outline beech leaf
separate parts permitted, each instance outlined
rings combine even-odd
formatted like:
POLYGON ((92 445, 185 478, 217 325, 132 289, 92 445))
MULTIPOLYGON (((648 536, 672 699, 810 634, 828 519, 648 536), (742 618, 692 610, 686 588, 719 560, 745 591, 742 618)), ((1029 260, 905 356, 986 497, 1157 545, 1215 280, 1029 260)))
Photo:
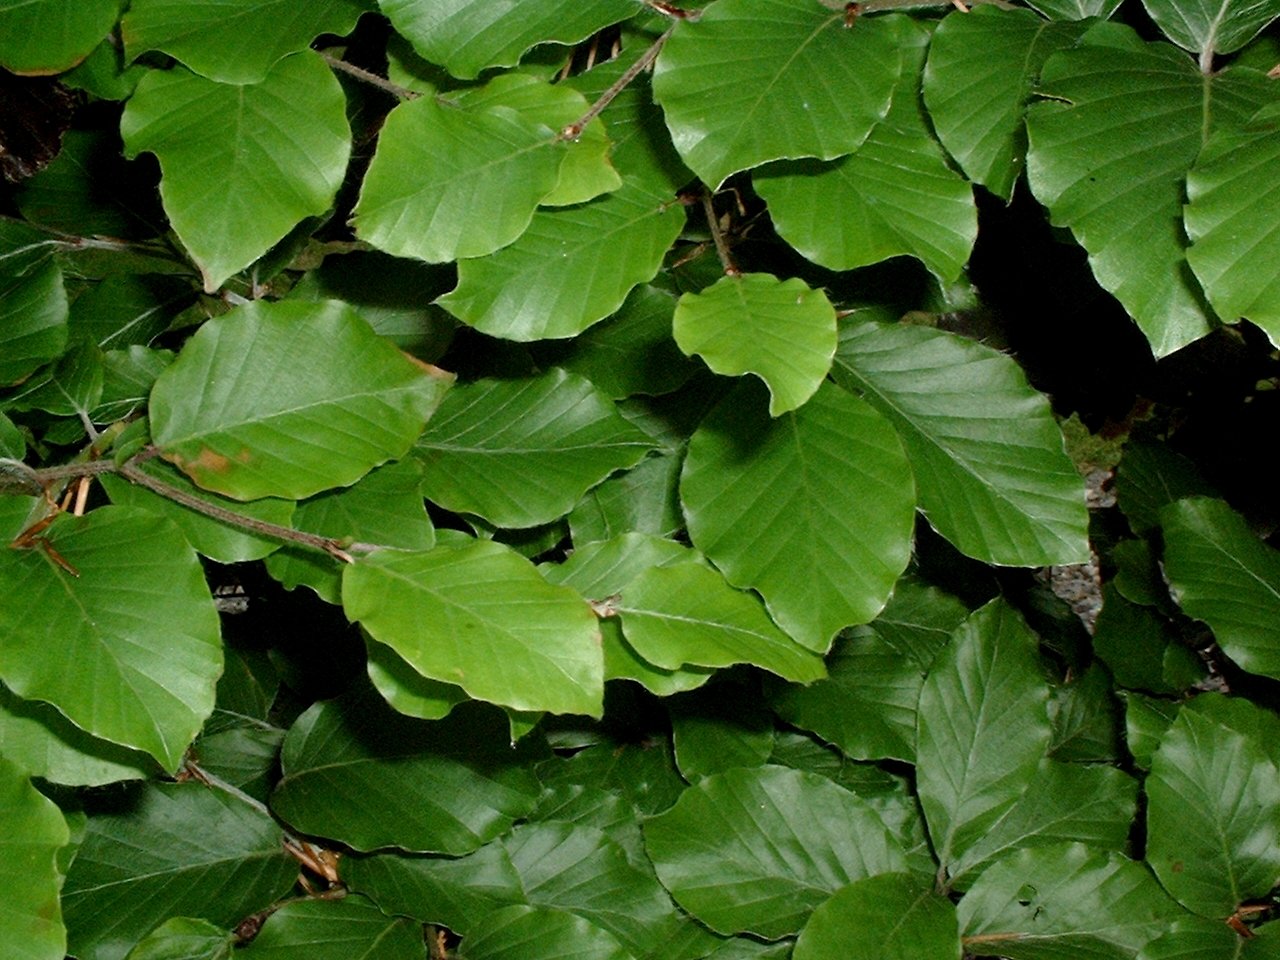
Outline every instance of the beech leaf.
POLYGON ((933 891, 917 877, 903 873, 886 873, 853 881, 817 908, 801 932, 793 954, 795 960, 959 960, 962 952, 954 905, 933 891))
POLYGON ((7 945, 6 952, 16 960, 61 960, 66 951, 67 935, 62 922, 59 897, 62 878, 56 862, 57 853, 69 840, 68 827, 57 806, 34 788, 22 769, 8 759, 0 758, 0 870, 9 888, 0 904, 0 936, 7 945))

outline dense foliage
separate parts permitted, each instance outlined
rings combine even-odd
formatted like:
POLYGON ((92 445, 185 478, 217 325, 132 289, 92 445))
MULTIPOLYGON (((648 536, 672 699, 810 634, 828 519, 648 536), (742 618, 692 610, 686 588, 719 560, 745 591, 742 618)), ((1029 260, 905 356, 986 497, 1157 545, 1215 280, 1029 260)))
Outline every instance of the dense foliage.
POLYGON ((0 168, 0 472, 0 691, 0 959, 299 958, 581 960, 1248 958, 1280 958, 1280 697, 1280 556, 1265 541, 1280 513, 1263 459, 1276 440, 1280 329, 1280 44, 1269 30, 1280 0, 1027 0, 1031 6, 760 0, 691 3, 520 0, 0 0, 0 168), (1074 576, 1086 621, 1060 599, 1074 576))

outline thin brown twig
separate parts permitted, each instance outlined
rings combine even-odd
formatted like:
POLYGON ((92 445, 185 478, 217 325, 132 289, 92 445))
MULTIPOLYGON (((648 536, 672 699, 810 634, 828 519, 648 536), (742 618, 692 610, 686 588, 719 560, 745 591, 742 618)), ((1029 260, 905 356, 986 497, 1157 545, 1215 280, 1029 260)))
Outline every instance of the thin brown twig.
POLYGON ((333 68, 346 73, 362 81, 370 84, 401 99, 408 100, 420 98, 423 94, 400 86, 387 79, 322 51, 318 54, 333 68))
POLYGON ((583 131, 630 83, 634 78, 654 61, 677 25, 674 21, 671 26, 615 81, 579 119, 561 130, 558 140, 576 140, 583 131))
POLYGON ((715 247, 726 276, 739 277, 743 274, 733 258, 727 242, 720 227, 710 191, 704 190, 702 194, 702 202, 715 247))

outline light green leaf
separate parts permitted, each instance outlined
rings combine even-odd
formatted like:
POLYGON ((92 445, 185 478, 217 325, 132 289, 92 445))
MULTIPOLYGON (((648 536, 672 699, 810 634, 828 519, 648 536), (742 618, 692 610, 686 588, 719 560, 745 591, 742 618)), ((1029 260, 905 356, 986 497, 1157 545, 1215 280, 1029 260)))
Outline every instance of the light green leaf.
POLYGON ((109 32, 119 16, 121 0, 3 0, 0 4, 0 65, 11 72, 26 75, 45 75, 61 73, 85 58, 109 32))
POLYGON ((926 122, 919 96, 921 76, 931 32, 908 18, 890 15, 900 21, 902 70, 889 112, 853 154, 828 164, 813 160, 777 163, 754 174, 753 185, 768 205, 777 233, 808 259, 830 269, 842 271, 877 263, 899 255, 915 256, 945 284, 955 280, 969 257, 977 232, 977 216, 971 186, 952 170, 926 122))
MULTIPOLYGON (((277 549, 281 541, 200 514, 143 487, 137 486, 118 476, 104 475, 99 478, 112 502, 118 505, 136 508, 172 520, 197 552, 220 563, 232 563, 263 558, 277 549)), ((294 501, 266 498, 250 503, 238 503, 200 489, 173 466, 152 460, 137 467, 147 475, 202 501, 251 519, 288 527, 294 512, 294 501)))
MULTIPOLYGON (((59 356, 66 347, 68 338, 68 304, 61 270, 55 262, 48 261, 30 271, 0 274, 0 386, 20 382, 46 362, 59 356)), ((0 258, 0 267, 8 266, 0 258)))
POLYGON ((1200 697, 1184 705, 1155 752, 1147 781, 1147 859, 1166 890, 1190 910, 1220 920, 1233 914, 1240 902, 1264 895, 1280 881, 1280 770, 1260 739, 1248 736, 1248 726, 1261 724, 1264 718, 1275 726, 1275 717, 1245 700, 1224 701, 1216 695, 1205 695, 1210 701, 1202 704, 1200 697))
POLYGON ((606 27, 635 15, 641 7, 635 0, 596 0, 586 5, 548 6, 540 0, 522 0, 496 5, 480 0, 379 0, 380 7, 399 33, 408 38, 421 56, 446 68, 453 76, 471 80, 489 66, 514 66, 528 49, 543 42, 574 45, 606 27))
POLYGON ((630 175, 624 170, 624 184, 615 192, 582 205, 538 212, 518 240, 490 256, 460 262, 458 289, 437 301, 458 319, 489 335, 520 341, 572 337, 618 310, 633 287, 656 276, 665 254, 684 226, 684 213, 667 184, 630 175))
POLYGON ((81 89, 101 99, 119 101, 127 99, 132 94, 137 82, 149 69, 139 63, 125 68, 123 62, 123 52, 113 35, 108 35, 89 54, 84 60, 59 80, 66 86, 73 89, 81 89))
POLYGON ((1128 28, 1109 24, 1094 28, 1079 47, 1057 53, 1044 64, 1039 92, 1049 99, 1031 106, 1028 115, 1028 177, 1037 199, 1049 208, 1053 225, 1068 227, 1087 252, 1097 282, 1116 296, 1146 335, 1156 356, 1163 357, 1210 331, 1210 317, 1185 267, 1185 242, 1181 220, 1184 180, 1208 132, 1224 124, 1243 121, 1271 97, 1262 74, 1242 69, 1209 77, 1202 74, 1187 55, 1166 44, 1143 44, 1128 28))
POLYGON ((1046 58, 1075 42, 1089 25, 1075 22, 1047 22, 1030 11, 983 4, 973 8, 973 16, 956 13, 947 16, 935 30, 923 79, 923 95, 937 137, 968 177, 1008 201, 1025 162, 1026 141, 1024 112, 1046 58))
POLYGON ((643 659, 663 669, 676 670, 684 666, 720 667, 749 662, 792 681, 807 682, 826 676, 820 657, 798 644, 774 625, 755 596, 732 588, 719 573, 700 564, 686 563, 667 568, 651 567, 627 585, 617 606, 627 642, 643 659))
POLYGON ((1228 0, 1143 0, 1144 7, 1167 37, 1179 46, 1199 56, 1203 64, 1212 65, 1212 54, 1236 52, 1280 14, 1280 3, 1275 0, 1247 0, 1241 5, 1228 0))
POLYGON ((714 372, 732 376, 755 372, 770 389, 770 415, 775 417, 804 405, 824 381, 836 348, 836 313, 822 290, 812 290, 800 279, 781 281, 767 273, 725 277, 703 292, 683 294, 673 316, 673 334, 683 353, 700 355, 714 372))
POLYGON ((71 723, 52 705, 36 700, 22 700, 0 684, 0 755, 18 764, 27 772, 53 783, 76 786, 98 786, 119 781, 142 779, 159 773, 158 765, 147 755, 91 736, 71 723))
POLYGON ((941 871, 952 872, 968 850, 981 841, 1034 781, 1038 765, 1048 747, 1050 732, 1047 713, 1049 690, 1041 672, 1037 639, 1018 612, 999 599, 974 612, 937 656, 920 693, 917 739, 917 786, 941 871))
POLYGON ((120 120, 127 157, 151 151, 162 167, 161 196, 173 228, 199 266, 207 292, 215 292, 227 278, 253 263, 305 217, 322 214, 329 208, 345 173, 351 146, 343 90, 319 55, 306 50, 279 61, 261 83, 246 85, 220 84, 180 69, 152 71, 141 79, 120 120))
MULTIPOLYGON (((1230 323, 1243 316, 1262 327, 1274 343, 1280 344, 1280 287, 1274 279, 1280 270, 1280 245, 1275 226, 1280 214, 1280 196, 1268 175, 1280 154, 1277 144, 1277 105, 1267 105, 1241 128, 1227 127, 1217 131, 1202 150, 1187 179, 1186 232, 1193 243, 1186 256, 1216 312, 1230 323)), ((1280 3, 1268 3, 1280 15, 1280 3)))
POLYGON ((1175 597, 1188 615, 1208 623, 1223 651, 1245 670, 1280 679, 1280 637, 1275 629, 1280 612, 1280 555, 1260 541, 1241 516, 1222 501, 1199 497, 1179 501, 1161 511, 1165 542, 1164 566, 1175 597))
POLYGON ((464 855, 504 832, 532 808, 540 789, 525 756, 509 747, 506 719, 500 712, 479 706, 457 710, 443 721, 421 721, 396 714, 371 691, 363 690, 311 706, 287 734, 281 757, 283 776, 271 797, 272 811, 302 833, 334 838, 361 852, 391 846, 414 851, 464 855))
POLYGON ((4 953, 6 960, 61 960, 66 951, 67 935, 61 916, 58 894, 62 878, 56 864, 57 853, 70 839, 67 825, 55 804, 37 792, 22 769, 0 756, 0 875, 5 876, 6 892, 0 903, 0 936, 5 944, 4 953))
POLYGON ((1001 956, 1014 960, 1089 960, 1132 957, 1146 942, 1168 929, 1170 921, 1186 915, 1164 892, 1145 867, 1111 851, 1093 851, 1080 842, 1051 847, 1023 850, 996 863, 982 874, 959 904, 958 913, 964 947, 970 953, 1001 956))
POLYGON ((653 85, 655 99, 662 105, 673 142, 686 164, 713 190, 731 174, 775 159, 811 157, 829 160, 855 151, 888 109, 901 66, 896 46, 901 38, 897 19, 860 18, 846 30, 845 13, 791 0, 730 0, 709 6, 700 20, 681 20, 656 63, 653 85))
POLYGON ((366 636, 367 672, 372 683, 385 700, 398 712, 416 718, 430 720, 441 719, 448 715, 454 706, 470 699, 460 687, 424 677, 391 648, 366 636))
POLYGON ((177 917, 168 920, 143 939, 128 954, 125 960, 230 960, 236 947, 236 938, 234 934, 205 920, 177 917))
POLYGON ((133 0, 120 26, 129 61, 150 50, 159 50, 175 58, 196 73, 215 81, 232 84, 253 84, 261 82, 281 58, 307 48, 315 37, 326 33, 342 36, 351 32, 361 14, 374 8, 371 0, 313 0, 300 7, 288 0, 224 0, 213 4, 200 0, 133 0))
POLYGON ((887 873, 854 881, 817 908, 801 933, 793 954, 795 960, 959 960, 962 952, 954 904, 934 892, 918 878, 904 873, 887 873))
POLYGON ((207 920, 228 930, 250 913, 285 895, 295 883, 298 862, 283 851, 281 829, 265 811, 227 793, 192 782, 183 784, 139 784, 118 802, 90 812, 86 833, 68 872, 63 890, 63 907, 68 933, 68 952, 82 960, 116 960, 164 920, 179 916, 207 920))
POLYGON ((803 408, 770 421, 759 390, 746 383, 727 396, 703 422, 691 440, 680 486, 691 539, 722 569, 731 583, 760 591, 777 623, 807 648, 824 654, 839 628, 871 620, 883 606, 910 557, 915 501, 910 465, 890 424, 870 405, 826 383, 803 408))
POLYGON ((409 960, 426 956, 421 925, 407 918, 388 916, 361 896, 348 896, 340 900, 316 900, 288 903, 270 915, 253 941, 237 955, 260 960, 409 960))
POLYGON ((747 932, 772 940, 798 932, 814 909, 847 883, 870 876, 905 870, 904 855, 877 814, 861 799, 820 776, 773 766, 738 768, 708 778, 687 790, 669 812, 644 822, 645 841, 659 878, 683 908, 717 932, 728 935, 747 932))
POLYGON ((964 553, 990 563, 1027 566, 1086 562, 1089 556, 1084 485, 1064 451, 1062 437, 1046 398, 1030 387, 1020 366, 1006 354, 950 333, 918 326, 858 323, 843 330, 832 374, 840 385, 860 393, 896 427, 911 460, 920 506, 933 526, 964 553))
POLYGON ((150 418, 153 441, 164 453, 202 487, 243 501, 270 495, 295 499, 354 482, 379 463, 405 455, 450 382, 441 375, 428 375, 374 333, 353 310, 333 300, 322 303, 256 301, 203 324, 157 381, 151 397, 150 418))
POLYGON ((458 954, 459 960, 632 960, 632 955, 608 932, 583 918, 568 912, 549 908, 514 905, 491 913, 480 922, 462 944, 458 954))
POLYGON ((1028 5, 1053 20, 1064 20, 1077 21, 1095 17, 1105 19, 1110 18, 1122 0, 1037 0, 1029 1, 1028 5))
POLYGON ((482 380, 453 388, 414 447, 415 455, 426 465, 422 490, 428 498, 452 511, 476 514, 499 527, 529 527, 552 521, 568 513, 585 492, 615 470, 635 465, 654 445, 645 434, 622 418, 613 404, 583 377, 554 368, 539 377, 516 380, 482 380))
POLYGON ((150 753, 170 772, 178 768, 185 750, 213 709, 215 684, 223 663, 218 621, 197 557, 170 521, 125 507, 102 507, 82 517, 61 516, 44 532, 50 545, 78 576, 61 566, 42 548, 2 551, 0 567, 0 678, 19 696, 51 702, 75 724, 95 736, 150 753))
POLYGON ((394 649, 425 677, 460 686, 473 697, 521 710, 601 715, 603 690, 603 663, 595 617, 580 596, 570 589, 547 584, 529 562, 499 543, 484 541, 456 549, 445 546, 426 553, 379 551, 346 567, 342 598, 348 618, 362 622, 371 635, 394 649))
MULTIPOLYGON (((435 546, 435 534, 419 489, 422 478, 421 466, 414 460, 406 459, 376 468, 351 486, 321 493, 299 504, 291 522, 296 529, 349 542, 369 543, 392 548, 426 551, 435 546)), ((310 586, 325 601, 335 604, 341 603, 341 570, 335 559, 318 551, 286 544, 268 559, 267 572, 291 591, 299 585, 310 586)))
POLYGON ((905 577, 895 586, 894 595, 877 620, 838 639, 827 661, 830 676, 806 687, 791 685, 779 688, 769 699, 769 705, 787 722, 818 735, 852 758, 865 760, 893 758, 912 763, 915 758, 916 710, 923 679, 933 659, 968 613, 959 599, 905 577))
POLYGON ((462 857, 455 858, 384 855, 343 857, 339 863, 340 875, 348 887, 371 898, 387 913, 413 917, 423 922, 439 924, 464 937, 484 918, 502 907, 526 902, 521 882, 501 842, 494 841, 462 857))

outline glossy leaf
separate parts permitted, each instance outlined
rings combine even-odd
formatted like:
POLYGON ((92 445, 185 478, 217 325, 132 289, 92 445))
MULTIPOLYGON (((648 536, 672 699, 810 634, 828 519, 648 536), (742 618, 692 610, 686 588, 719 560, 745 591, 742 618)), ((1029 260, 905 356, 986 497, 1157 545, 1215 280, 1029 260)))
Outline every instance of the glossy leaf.
POLYGON ((732 588, 719 573, 702 565, 685 563, 668 568, 653 567, 638 576, 625 589, 617 605, 627 642, 643 659, 663 669, 675 670, 685 666, 719 667, 749 662, 791 681, 809 682, 826 675, 820 656, 799 645, 774 625, 755 596, 732 588))
POLYGON ((84 730, 103 739, 150 753, 168 770, 176 770, 188 745, 214 707, 214 684, 223 666, 218 622, 198 559, 171 521, 128 508, 106 506, 79 518, 61 516, 45 533, 50 545, 78 575, 58 564, 43 548, 0 552, 0 631, 6 638, 0 649, 0 678, 19 696, 48 701, 84 730))
POLYGON ((426 957, 421 925, 403 917, 388 916, 361 896, 349 896, 337 901, 314 900, 287 903, 267 918, 258 934, 240 955, 258 960, 403 960, 426 957))
POLYGON ((954 905, 931 890, 917 878, 905 873, 887 873, 854 881, 816 909, 800 935, 793 954, 795 960, 958 960, 962 953, 954 905))
POLYGON ((342 599, 348 617, 360 621, 374 638, 390 646, 425 677, 461 686, 471 696, 520 710, 599 715, 602 709, 603 665, 595 616, 575 591, 546 583, 528 562, 500 543, 482 541, 455 550, 445 545, 429 552, 379 551, 345 568, 342 599))
POLYGON ((361 852, 391 846, 414 851, 465 855, 509 829, 512 823, 531 809, 539 791, 535 777, 507 742, 505 718, 495 711, 478 708, 457 711, 448 719, 434 722, 414 720, 397 714, 366 690, 314 705, 298 719, 286 738, 281 757, 283 775, 270 800, 276 815, 303 833, 334 838, 361 852))
POLYGON ((158 379, 150 401, 151 436, 164 455, 205 488, 243 501, 271 495, 295 500, 356 481, 377 464, 405 455, 450 382, 424 372, 378 336, 349 308, 333 300, 320 304, 257 301, 204 324, 158 379))
POLYGON ((254 910, 286 894, 296 879, 297 863, 282 850, 280 829, 266 812, 222 791, 193 782, 182 784, 148 784, 135 787, 114 807, 91 813, 84 839, 69 870, 63 890, 63 906, 68 932, 68 952, 84 960, 115 960, 167 918, 181 916, 206 920, 229 929, 254 910))
POLYGON ((325 33, 342 36, 350 33, 360 15, 373 7, 367 0, 314 0, 300 8, 284 0, 233 0, 212 4, 197 0, 138 0, 132 3, 120 27, 130 61, 150 50, 159 50, 177 59, 194 72, 215 81, 232 84, 253 84, 261 82, 281 58, 307 48, 315 37, 325 33))
POLYGON ((67 345, 68 333, 67 323, 68 307, 62 273, 56 263, 47 262, 28 273, 0 274, 0 384, 11 384, 21 381, 44 363, 59 356, 67 345))
POLYGON ((574 914, 559 910, 526 906, 511 906, 491 913, 474 929, 458 951, 459 960, 632 960, 632 955, 607 931, 574 914))
POLYGON ((175 355, 169 350, 155 350, 135 345, 127 349, 106 351, 103 355, 103 381, 102 392, 97 405, 87 412, 89 417, 94 423, 110 423, 128 418, 145 405, 151 389, 159 375, 173 360, 175 355))
POLYGON ((1176 44, 1203 58, 1203 62, 1212 63, 1212 54, 1236 52, 1280 14, 1280 4, 1273 0, 1254 0, 1238 5, 1222 0, 1144 0, 1144 7, 1167 37, 1176 44))
POLYGON ((1110 18, 1120 4, 1120 0, 1036 0, 1028 5, 1053 20, 1071 20, 1076 21, 1096 17, 1104 19, 1110 18))
POLYGON ((60 913, 59 894, 62 879, 55 860, 58 850, 70 840, 67 825, 55 804, 35 790, 22 769, 5 758, 0 758, 0 872, 5 878, 7 890, 0 904, 0 934, 6 944, 5 953, 14 960, 61 960, 66 951, 67 935, 60 913))
POLYGON ((1185 912, 1166 895, 1145 867, 1114 852, 1092 851, 1083 844, 1073 843, 1023 851, 1009 856, 985 871, 958 905, 958 913, 964 947, 970 953, 999 956, 1015 960, 1081 960, 1099 957, 1129 957, 1185 912))
POLYGON ((1246 671, 1280 678, 1280 640, 1274 628, 1280 613, 1280 555, 1260 541, 1244 520, 1222 501, 1205 498, 1192 498, 1176 502, 1161 512, 1166 546, 1164 564, 1175 597, 1186 614, 1208 623, 1223 650, 1246 671))
POLYGON ((125 109, 120 128, 128 157, 154 152, 162 168, 161 194, 171 225, 201 269, 206 291, 215 292, 227 278, 253 263, 305 217, 322 214, 329 208, 345 173, 351 146, 343 91, 319 55, 306 51, 280 60, 261 83, 244 85, 218 83, 180 69, 153 71, 143 77, 125 109))
MULTIPOLYGON (((1229 322, 1243 316, 1262 327, 1274 343, 1280 343, 1280 288, 1273 279, 1280 267, 1280 243, 1272 226, 1280 212, 1280 202, 1266 173, 1274 166, 1278 155, 1276 144, 1277 110, 1269 104, 1240 128, 1227 127, 1216 132, 1201 152, 1187 179, 1188 204, 1185 214, 1187 235, 1193 243, 1186 256, 1216 312, 1229 322)), ((1280 15, 1280 4, 1271 3, 1276 15, 1280 15)))
POLYGON ((1275 718, 1244 700, 1195 702, 1184 704, 1155 752, 1146 784, 1148 837, 1147 860, 1165 888, 1189 910, 1218 920, 1230 916, 1241 902, 1262 896, 1280 881, 1280 770, 1260 738, 1248 737, 1249 727, 1267 721, 1275 727, 1275 718), (1235 724, 1220 723, 1223 710, 1235 724))
POLYGON ((846 884, 862 878, 906 869, 903 854, 877 814, 862 799, 819 776, 773 766, 752 769, 738 768, 708 778, 688 789, 670 811, 644 823, 646 845, 660 879, 684 909, 722 935, 748 932, 770 940, 798 932, 814 909, 846 884))
POLYGON ((585 204, 537 212, 520 238, 492 255, 460 262, 458 288, 438 301, 456 318, 488 335, 519 341, 572 337, 620 309, 632 288, 655 277, 665 254, 684 226, 683 208, 675 200, 675 188, 662 181, 624 174, 624 184, 614 192, 585 204))
POLYGON ((1024 111, 1044 62, 1050 55, 1075 43, 1088 25, 1071 21, 1047 22, 1030 11, 981 5, 974 8, 975 16, 949 15, 935 30, 923 79, 923 97, 937 137, 968 177, 1009 201, 1025 163, 1026 142, 1024 111))
POLYGON ((8 0, 0 8, 0 65, 14 73, 29 75, 43 75, 61 73, 84 59, 112 28, 120 14, 121 0, 8 0))
POLYGON ((832 373, 844 388, 860 392, 895 426, 910 458, 920 505, 933 526, 964 553, 990 563, 1026 566, 1083 562, 1089 558, 1083 484, 1062 447, 1062 436, 1045 397, 1031 388, 1014 359, 990 348, 946 332, 923 327, 862 323, 844 329, 832 373))
POLYGON ((433 501, 456 512, 477 514, 493 524, 506 527, 531 527, 566 515, 584 493, 614 470, 634 465, 653 445, 645 435, 620 416, 613 404, 581 376, 554 369, 538 377, 515 380, 482 380, 456 387, 448 395, 413 450, 426 467, 422 491, 433 501))
POLYGON ((421 57, 445 67, 454 77, 472 79, 489 66, 514 66, 528 49, 540 43, 574 44, 638 12, 636 0, 599 0, 585 5, 552 9, 536 0, 522 0, 497 6, 478 0, 449 0, 445 5, 429 0, 379 0, 380 7, 399 33, 409 39, 421 57))
POLYGON ((1125 704, 1125 719, 1127 743, 1135 765, 1140 770, 1146 771, 1150 769, 1153 756, 1167 730, 1181 708, 1179 703, 1147 696, 1133 691, 1119 691, 1119 695, 1125 704))
POLYGON ((769 415, 776 417, 804 405, 824 381, 836 348, 836 315, 822 290, 812 290, 800 279, 781 281, 769 274, 749 274, 725 277, 701 293, 686 293, 681 297, 672 321, 674 340, 687 355, 699 355, 715 373, 734 376, 752 372, 763 380, 770 390, 769 415))
POLYGON ((1246 119, 1269 98, 1261 75, 1243 69, 1206 79, 1185 54, 1165 44, 1143 44, 1128 28, 1106 25, 1087 36, 1081 46, 1055 54, 1042 69, 1040 93, 1049 99, 1033 105, 1028 112, 1028 176, 1034 194, 1049 210, 1054 225, 1068 227, 1087 252, 1097 282, 1116 296, 1146 335, 1156 356, 1163 357, 1210 331, 1209 316, 1186 270, 1181 218, 1183 180, 1201 148, 1205 131, 1246 119))
POLYGON ((1138 960, 1243 960, 1271 960, 1280 955, 1280 940, 1271 928, 1265 926, 1255 931, 1250 939, 1242 938, 1226 924, 1197 917, 1175 920, 1166 933, 1147 943, 1138 955, 1138 960))
POLYGON ((998 599, 973 613, 937 656, 921 691, 918 716, 917 783, 933 846, 943 869, 949 871, 999 822, 1033 781, 1049 743, 1048 686, 1041 678, 1037 638, 1016 611, 998 599))
POLYGON ((646 457, 629 470, 610 477, 590 490, 568 515, 568 521, 575 543, 609 540, 628 531, 663 537, 672 536, 684 526, 684 518, 679 501, 678 488, 683 459, 679 454, 662 453, 646 457))
POLYGON ((207 921, 183 917, 175 917, 163 923, 142 940, 128 953, 126 960, 230 960, 237 944, 234 934, 207 921))
POLYGON ((709 7, 697 22, 681 21, 657 61, 653 84, 655 99, 662 105, 674 144, 687 165, 713 190, 734 172, 777 159, 811 157, 829 160, 855 151, 887 111, 901 66, 894 46, 900 42, 899 22, 879 18, 861 19, 845 30, 845 12, 782 0, 733 0, 709 7))
POLYGON ((370 680, 381 695, 397 712, 413 717, 429 720, 442 719, 457 705, 469 699, 461 687, 424 677, 410 664, 390 647, 366 637, 367 671, 370 680))

